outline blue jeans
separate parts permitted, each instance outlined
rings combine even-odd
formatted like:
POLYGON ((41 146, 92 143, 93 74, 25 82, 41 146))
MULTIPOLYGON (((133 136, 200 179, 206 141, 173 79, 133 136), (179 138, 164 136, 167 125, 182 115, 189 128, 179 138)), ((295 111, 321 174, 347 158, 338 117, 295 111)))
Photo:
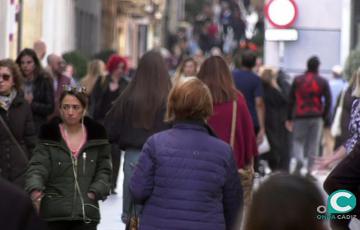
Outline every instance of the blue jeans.
POLYGON ((130 216, 134 216, 134 215, 136 211, 137 216, 139 216, 142 209, 142 205, 135 205, 136 209, 134 211, 134 200, 129 188, 130 181, 133 174, 133 171, 140 155, 141 150, 139 149, 129 149, 125 151, 124 160, 124 165, 123 169, 124 173, 123 190, 123 204, 122 221, 127 224, 130 216))

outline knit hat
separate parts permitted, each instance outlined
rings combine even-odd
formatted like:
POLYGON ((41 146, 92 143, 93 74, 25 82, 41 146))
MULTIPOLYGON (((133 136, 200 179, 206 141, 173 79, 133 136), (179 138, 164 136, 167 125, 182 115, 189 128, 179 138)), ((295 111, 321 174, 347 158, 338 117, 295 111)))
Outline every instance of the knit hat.
POLYGON ((127 63, 126 59, 116 54, 112 54, 107 63, 107 70, 108 70, 110 74, 117 69, 120 63, 122 63, 124 67, 124 70, 126 73, 127 69, 127 63))

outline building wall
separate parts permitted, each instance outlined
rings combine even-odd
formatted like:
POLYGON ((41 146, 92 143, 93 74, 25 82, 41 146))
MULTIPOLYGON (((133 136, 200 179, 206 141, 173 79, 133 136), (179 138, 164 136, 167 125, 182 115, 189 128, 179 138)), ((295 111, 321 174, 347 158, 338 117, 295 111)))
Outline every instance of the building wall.
MULTIPOLYGON (((347 45, 342 45, 342 39, 346 39, 342 35, 342 28, 343 14, 342 10, 343 6, 343 0, 333 0, 330 5, 328 0, 319 0, 315 1, 309 0, 304 0, 300 1, 296 1, 298 8, 298 18, 294 26, 295 29, 298 30, 298 41, 284 42, 284 58, 282 63, 280 62, 279 53, 279 42, 275 42, 265 41, 265 64, 278 67, 282 66, 284 70, 292 74, 298 74, 302 72, 306 69, 306 62, 309 57, 316 54, 321 60, 321 73, 324 75, 329 75, 332 67, 337 64, 343 63, 342 56, 347 55, 341 50, 343 46, 345 49, 347 45)), ((266 22, 266 28, 270 27, 269 23, 266 22)))
POLYGON ((117 20, 113 20, 117 17, 117 11, 118 5, 117 0, 103 0, 101 1, 102 5, 102 9, 101 13, 102 17, 101 24, 101 32, 102 36, 101 43, 101 48, 104 49, 118 49, 117 44, 116 39, 117 41, 116 24, 117 20))
POLYGON ((167 28, 171 33, 175 33, 178 25, 180 21, 184 20, 185 14, 185 1, 183 0, 167 0, 167 5, 169 14, 168 15, 168 28, 167 28))
POLYGON ((5 58, 15 58, 17 54, 17 50, 18 46, 17 42, 18 40, 18 24, 15 19, 16 19, 16 7, 18 4, 18 0, 0 0, 0 55, 0 59, 5 58))
POLYGON ((101 23, 101 1, 95 0, 77 0, 76 3, 75 13, 76 17, 75 31, 76 37, 76 47, 83 55, 90 56, 100 51, 101 42, 100 39, 101 27, 100 29, 101 23))
POLYGON ((0 5, 3 7, 0 7, 0 49, 0 59, 7 57, 8 53, 7 51, 8 47, 8 41, 9 39, 7 31, 7 10, 9 2, 8 0, 0 0, 0 5))
POLYGON ((352 14, 351 39, 351 49, 353 49, 360 50, 360 1, 358 0, 353 0, 352 3, 351 10, 352 8, 352 14))
POLYGON ((73 0, 45 0, 43 8, 43 39, 47 45, 48 54, 53 53, 62 54, 66 52, 74 50, 76 46, 75 45, 75 4, 73 0))
POLYGON ((0 40, 0 58, 9 57, 16 58, 18 51, 27 47, 32 48, 35 41, 41 39, 47 44, 47 54, 52 53, 56 53, 60 54, 75 49, 75 19, 75 9, 74 0, 22 0, 23 4, 21 10, 21 26, 22 30, 20 35, 18 29, 18 24, 15 20, 16 5, 19 6, 19 0, 0 0, 0 26, 0 40), (20 38, 20 46, 18 46, 18 36, 22 36, 20 38), (9 39, 9 33, 13 34, 12 39, 9 39))
POLYGON ((42 28, 43 22, 42 24, 43 17, 39 16, 39 12, 43 12, 43 0, 27 0, 23 2, 22 27, 22 31, 21 48, 32 48, 33 46, 34 41, 38 40, 42 38, 42 28))

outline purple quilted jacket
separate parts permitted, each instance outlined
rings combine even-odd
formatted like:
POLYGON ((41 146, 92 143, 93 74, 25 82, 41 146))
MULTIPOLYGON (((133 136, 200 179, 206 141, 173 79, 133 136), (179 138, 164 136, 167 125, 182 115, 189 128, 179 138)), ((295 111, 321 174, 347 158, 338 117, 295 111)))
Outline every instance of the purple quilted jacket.
POLYGON ((211 135, 208 128, 204 124, 188 123, 178 123, 171 129, 156 134, 150 137, 145 144, 131 181, 130 188, 136 200, 144 203, 144 208, 140 218, 140 230, 146 230, 229 230, 233 228, 242 206, 242 191, 236 166, 230 146, 221 140, 211 135))

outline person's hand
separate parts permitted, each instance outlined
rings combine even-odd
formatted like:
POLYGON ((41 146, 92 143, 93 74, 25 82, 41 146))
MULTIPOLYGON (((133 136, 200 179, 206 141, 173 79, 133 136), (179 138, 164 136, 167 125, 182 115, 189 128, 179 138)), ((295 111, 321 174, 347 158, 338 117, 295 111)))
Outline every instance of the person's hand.
POLYGON ((35 209, 37 212, 38 214, 40 210, 41 200, 43 196, 43 193, 41 191, 37 190, 33 190, 30 195, 32 201, 35 209))
POLYGON ((341 146, 337 149, 336 149, 334 153, 327 157, 323 157, 317 158, 315 160, 315 167, 317 167, 317 169, 324 169, 329 168, 334 164, 340 161, 345 157, 346 157, 346 148, 343 146, 341 146))
POLYGON ((333 162, 334 161, 332 156, 323 156, 325 157, 321 157, 315 158, 314 167, 317 170, 324 170, 329 169, 331 165, 333 162))
POLYGON ((293 121, 288 120, 285 122, 285 126, 286 128, 289 132, 293 132, 293 121))
POLYGON ((24 97, 26 101, 30 104, 31 104, 33 99, 33 95, 31 94, 26 94, 24 97))
POLYGON ((96 196, 94 192, 88 192, 87 195, 89 199, 94 200, 96 199, 96 196))
POLYGON ((258 146, 261 145, 262 141, 263 142, 265 134, 265 130, 264 129, 260 129, 260 131, 258 133, 256 137, 256 141, 258 146))

